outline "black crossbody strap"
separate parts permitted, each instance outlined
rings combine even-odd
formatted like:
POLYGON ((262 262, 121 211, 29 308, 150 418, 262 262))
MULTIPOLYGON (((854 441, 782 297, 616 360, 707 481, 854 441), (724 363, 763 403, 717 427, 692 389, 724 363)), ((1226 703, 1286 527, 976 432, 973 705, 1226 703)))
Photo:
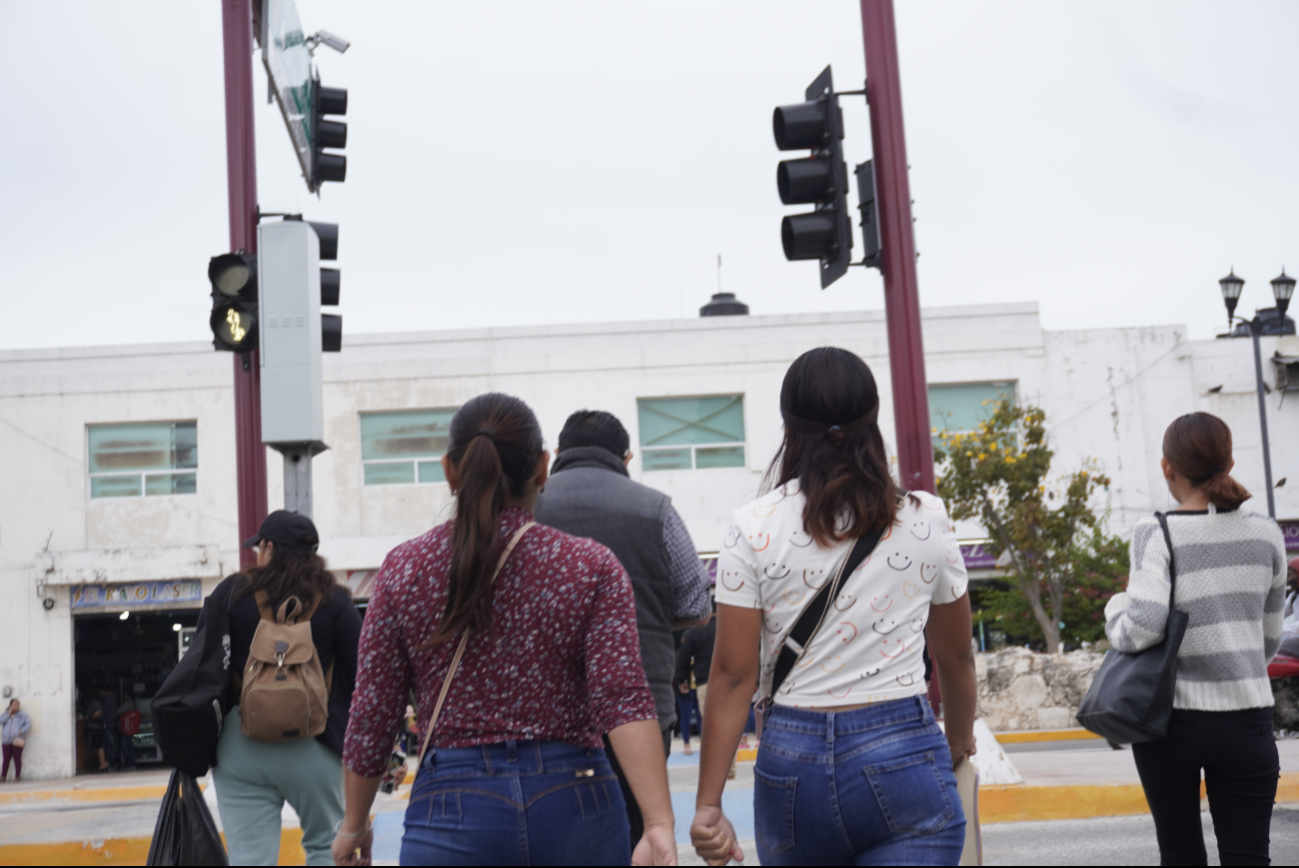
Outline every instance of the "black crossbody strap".
POLYGON ((1175 599, 1175 594, 1176 572, 1174 561, 1173 549, 1166 514, 1157 512, 1156 517, 1161 527, 1168 551, 1169 555, 1169 569, 1170 585, 1169 608, 1170 612, 1174 609, 1175 599))
POLYGON ((847 579, 875 549, 883 536, 884 527, 872 530, 856 540, 841 570, 825 583, 802 613, 779 652, 773 675, 771 695, 775 696, 802 653, 801 649, 805 648, 814 636, 820 626, 830 601, 847 579), (798 646, 797 652, 791 645, 798 646))

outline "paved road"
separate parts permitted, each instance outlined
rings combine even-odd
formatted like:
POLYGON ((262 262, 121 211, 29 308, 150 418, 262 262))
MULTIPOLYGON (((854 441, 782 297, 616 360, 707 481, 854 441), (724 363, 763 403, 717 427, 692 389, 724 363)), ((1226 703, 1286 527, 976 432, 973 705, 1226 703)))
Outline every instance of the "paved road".
MULTIPOLYGON (((985 864, 990 866, 1035 865, 1052 866, 1097 865, 1133 866, 1160 864, 1152 819, 1147 815, 1141 816, 1041 822, 998 823, 983 826, 985 864)), ((1271 836, 1271 860, 1274 865, 1299 865, 1299 806, 1278 806, 1274 811, 1271 836)), ((1202 816, 1209 865, 1219 865, 1211 819, 1206 812, 1202 816)))

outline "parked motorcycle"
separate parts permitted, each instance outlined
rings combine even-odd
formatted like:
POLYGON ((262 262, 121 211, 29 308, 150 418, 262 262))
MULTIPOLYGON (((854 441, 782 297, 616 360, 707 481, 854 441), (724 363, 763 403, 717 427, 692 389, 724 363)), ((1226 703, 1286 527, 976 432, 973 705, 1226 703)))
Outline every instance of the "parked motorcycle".
POLYGON ((1280 740, 1299 736, 1299 658, 1279 655, 1267 666, 1274 699, 1273 727, 1275 737, 1280 740))

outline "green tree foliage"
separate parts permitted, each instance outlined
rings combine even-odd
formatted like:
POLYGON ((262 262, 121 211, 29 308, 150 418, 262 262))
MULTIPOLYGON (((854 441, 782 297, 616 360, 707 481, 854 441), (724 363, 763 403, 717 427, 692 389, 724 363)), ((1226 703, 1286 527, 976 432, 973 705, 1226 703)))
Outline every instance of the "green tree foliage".
MULTIPOLYGON (((1063 645, 1076 647, 1083 642, 1096 642, 1105 638, 1104 608, 1111 595, 1126 590, 1128 570, 1128 542, 1122 538, 1105 534, 1097 527, 1077 543, 1072 558, 1076 566, 1074 581, 1065 586, 1061 619, 1066 626, 1061 630, 1060 640, 1063 645)), ((1044 639, 1042 630, 1024 593, 1012 584, 1007 587, 998 582, 1000 586, 974 592, 979 610, 975 615, 976 622, 983 622, 989 629, 999 631, 1013 637, 1044 639)))
POLYGON ((1097 490, 1111 481, 1092 463, 1062 477, 1051 475, 1053 452, 1047 445, 1044 410, 1004 400, 992 404, 988 420, 969 433, 937 432, 941 444, 934 453, 943 470, 937 489, 954 519, 977 519, 990 534, 985 549, 1004 564, 999 575, 1011 589, 984 591, 981 619, 1010 634, 1041 636, 1050 654, 1061 651, 1061 622, 1066 623, 1064 638, 1077 641, 1102 637, 1104 603, 1124 585, 1127 568, 1127 543, 1104 532, 1104 523, 1090 505, 1097 490))

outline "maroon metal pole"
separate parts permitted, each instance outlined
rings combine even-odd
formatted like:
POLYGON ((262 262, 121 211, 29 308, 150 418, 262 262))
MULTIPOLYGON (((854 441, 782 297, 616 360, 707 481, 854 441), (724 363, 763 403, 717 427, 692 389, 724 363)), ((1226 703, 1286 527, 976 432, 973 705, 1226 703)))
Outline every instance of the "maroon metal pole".
POLYGON ((916 267, 916 262, 893 6, 892 0, 861 0, 869 109, 876 180, 887 325, 900 480, 904 489, 935 492, 931 432, 916 267))
MULTIPOLYGON (((936 492, 913 230, 894 13, 892 0, 860 0, 867 74, 866 88, 871 124, 881 242, 881 255, 900 481, 904 489, 936 492)), ((936 713, 941 714, 941 694, 936 676, 929 683, 929 699, 936 713)))
MULTIPOLYGON (((253 103, 251 17, 250 0, 222 0, 222 7, 230 246, 231 251, 256 252, 257 200, 253 103)), ((233 354, 236 440, 238 523, 239 541, 255 535, 268 511, 265 451, 261 436, 260 399, 260 368, 257 350, 246 354, 233 354)), ((241 568, 253 566, 256 558, 252 551, 241 549, 241 568)))

